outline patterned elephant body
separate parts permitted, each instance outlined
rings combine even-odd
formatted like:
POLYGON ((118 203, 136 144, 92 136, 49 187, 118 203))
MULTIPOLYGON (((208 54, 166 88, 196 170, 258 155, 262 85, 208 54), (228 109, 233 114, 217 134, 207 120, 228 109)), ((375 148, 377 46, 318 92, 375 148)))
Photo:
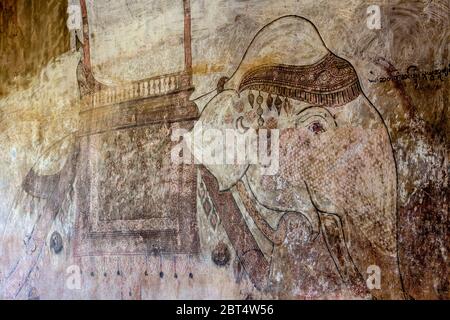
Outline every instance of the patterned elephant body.
MULTIPOLYGON (((315 26, 304 18, 289 16, 278 19, 262 29, 251 42, 238 68, 231 77, 222 79, 218 86, 218 93, 205 107, 194 129, 235 130, 244 135, 249 131, 276 130, 279 140, 272 140, 269 152, 278 151, 272 161, 278 161, 278 171, 274 174, 264 174, 260 163, 218 164, 204 164, 217 179, 220 190, 238 192, 240 200, 264 237, 274 245, 274 252, 271 258, 273 277, 278 249, 287 252, 290 220, 300 217, 308 222, 300 233, 313 243, 321 235, 342 280, 365 291, 366 270, 374 265, 380 267, 384 276, 382 283, 386 290, 370 293, 377 297, 385 297, 383 292, 395 292, 394 296, 401 297, 401 284, 398 271, 396 209, 396 168, 389 136, 382 117, 362 92, 356 72, 352 64, 328 51, 315 26), (280 46, 292 48, 289 52, 279 51, 280 46)), ((209 142, 204 141, 193 146, 195 156, 209 142)), ((193 141, 195 137, 187 135, 187 141, 193 141)))

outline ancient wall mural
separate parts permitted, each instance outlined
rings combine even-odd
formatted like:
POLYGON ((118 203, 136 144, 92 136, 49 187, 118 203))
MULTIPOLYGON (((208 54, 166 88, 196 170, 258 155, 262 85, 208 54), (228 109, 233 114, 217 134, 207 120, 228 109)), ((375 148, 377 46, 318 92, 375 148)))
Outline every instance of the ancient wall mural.
POLYGON ((417 0, 274 1, 179 0, 175 1, 139 0, 74 0, 55 2, 34 0, 1 2, 0 169, 0 298, 5 299, 449 299, 448 255, 449 235, 448 194, 449 2, 417 0))

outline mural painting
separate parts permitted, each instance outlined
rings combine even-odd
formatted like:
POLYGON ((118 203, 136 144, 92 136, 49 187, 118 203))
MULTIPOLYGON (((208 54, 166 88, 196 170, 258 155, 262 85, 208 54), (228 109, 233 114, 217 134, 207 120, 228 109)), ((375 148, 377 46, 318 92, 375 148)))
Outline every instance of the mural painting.
POLYGON ((448 14, 447 1, 393 1, 376 4, 353 0, 330 4, 324 1, 285 1, 283 6, 267 1, 143 1, 70 0, 40 23, 53 26, 54 48, 42 41, 44 56, 32 61, 16 59, 6 48, 30 46, 29 42, 17 38, 11 28, 25 34, 30 27, 16 18, 28 9, 33 16, 49 8, 37 5, 31 8, 21 1, 2 4, 2 52, 16 64, 4 68, 22 70, 22 63, 33 65, 16 78, 8 71, 0 92, 0 135, 2 139, 0 206, 0 297, 7 299, 338 299, 448 299, 448 140, 448 14))

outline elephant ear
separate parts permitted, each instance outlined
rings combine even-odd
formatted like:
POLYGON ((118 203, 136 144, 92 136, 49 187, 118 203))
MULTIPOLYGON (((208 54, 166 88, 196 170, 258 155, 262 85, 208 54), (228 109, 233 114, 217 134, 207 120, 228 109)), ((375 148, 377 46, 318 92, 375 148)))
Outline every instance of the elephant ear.
POLYGON ((195 159, 195 163, 204 165, 218 180, 220 191, 227 190, 233 186, 243 175, 248 167, 247 160, 242 161, 238 161, 237 156, 236 141, 237 135, 245 134, 236 129, 237 123, 242 123, 239 111, 243 111, 242 102, 236 91, 232 90, 225 90, 214 97, 205 107, 198 120, 191 131, 184 135, 187 147, 195 159))

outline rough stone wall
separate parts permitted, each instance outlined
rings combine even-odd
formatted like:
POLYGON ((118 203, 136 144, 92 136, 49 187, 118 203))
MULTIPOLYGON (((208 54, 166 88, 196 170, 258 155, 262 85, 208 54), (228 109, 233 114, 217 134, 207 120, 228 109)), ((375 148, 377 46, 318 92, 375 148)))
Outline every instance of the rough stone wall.
POLYGON ((86 40, 70 51, 65 1, 5 1, 1 2, 0 143, 0 298, 103 298, 126 299, 189 298, 283 298, 291 299, 382 298, 448 299, 448 231, 449 33, 449 1, 368 1, 360 0, 330 1, 190 1, 190 46, 186 46, 186 2, 162 6, 157 0, 120 1, 109 7, 107 1, 86 1, 91 74, 84 72, 86 40), (182 166, 171 163, 172 135, 180 127, 189 132, 199 121, 212 128, 264 128, 280 130, 280 172, 273 177, 260 177, 255 168, 187 164, 182 166), (358 86, 357 99, 347 95, 351 101, 306 99, 306 93, 319 95, 351 88, 339 86, 356 74, 358 86), (317 64, 330 52, 342 60, 322 66, 318 71, 349 70, 338 83, 339 71, 321 83, 317 69, 303 69, 317 64), (258 79, 258 87, 241 87, 246 70, 256 72, 267 65, 276 67, 270 77, 258 79), (381 289, 367 288, 367 260, 381 269, 381 289), (381 28, 368 28, 368 6, 380 7, 381 28), (279 65, 291 65, 289 90, 274 81, 282 72, 279 65), (319 79, 305 84, 300 76, 313 74, 319 79), (186 47, 190 47, 192 64, 188 67, 186 47), (278 113, 275 103, 277 96, 282 100, 278 113), (320 227, 314 229, 316 216, 320 227))
POLYGON ((4 96, 14 91, 28 86, 32 78, 39 74, 40 69, 52 59, 69 50, 69 33, 65 25, 67 5, 64 1, 45 1, 5 0, 0 3, 0 49, 2 53, 2 58, 0 63, 1 73, 0 95, 4 96))

